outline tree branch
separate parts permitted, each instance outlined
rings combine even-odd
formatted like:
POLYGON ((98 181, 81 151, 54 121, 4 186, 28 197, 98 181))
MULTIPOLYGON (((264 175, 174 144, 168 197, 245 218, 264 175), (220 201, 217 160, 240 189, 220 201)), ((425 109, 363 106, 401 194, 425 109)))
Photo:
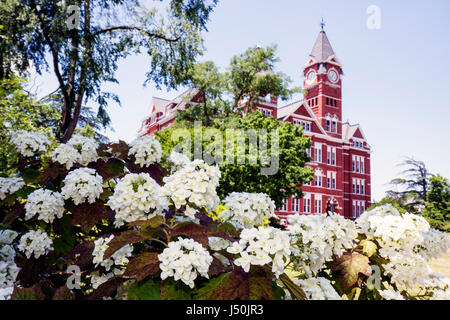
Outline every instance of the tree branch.
POLYGON ((139 27, 131 26, 114 26, 116 27, 111 27, 99 30, 95 31, 97 32, 92 33, 93 38, 94 37, 98 35, 110 32, 121 30, 129 30, 138 31, 145 34, 146 35, 153 38, 158 38, 164 40, 168 42, 176 42, 180 40, 181 36, 176 37, 178 38, 171 39, 173 38, 168 38, 163 35, 152 33, 143 29, 139 27))

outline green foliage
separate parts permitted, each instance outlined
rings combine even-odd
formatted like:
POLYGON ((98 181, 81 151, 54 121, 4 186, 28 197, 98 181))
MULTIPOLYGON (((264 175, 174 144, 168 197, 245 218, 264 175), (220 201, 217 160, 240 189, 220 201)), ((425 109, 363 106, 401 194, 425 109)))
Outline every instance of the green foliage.
POLYGON ((295 93, 301 91, 296 87, 288 90, 288 88, 292 81, 288 76, 281 72, 273 73, 274 64, 279 60, 275 55, 276 46, 270 46, 265 48, 259 47, 253 47, 249 48, 242 54, 234 56, 232 58, 226 72, 220 73, 212 61, 195 64, 189 74, 189 85, 199 90, 201 97, 201 102, 188 108, 178 113, 177 118, 178 121, 185 120, 190 121, 195 120, 199 120, 209 126, 212 118, 222 119, 230 116, 230 113, 236 110, 242 101, 246 101, 246 105, 252 107, 263 97, 269 93, 284 100, 288 99, 295 93))
POLYGON ((433 175, 429 178, 428 187, 428 191, 427 198, 426 207, 424 211, 424 216, 430 223, 433 228, 439 229, 443 231, 450 231, 450 185, 448 180, 440 175, 433 175))
POLYGON ((54 140, 60 118, 59 110, 37 101, 29 94, 24 89, 24 80, 18 78, 0 79, 0 175, 7 175, 15 171, 9 167, 19 160, 19 155, 10 141, 10 135, 13 131, 20 130, 34 131, 45 133, 54 140))
POLYGON ((78 8, 75 12, 69 11, 69 4, 51 0, 34 1, 7 0, 0 3, 0 17, 3 27, 0 31, 0 80, 8 76, 13 68, 22 73, 32 64, 38 72, 52 70, 59 84, 58 93, 62 98, 61 121, 59 125, 60 140, 65 143, 70 139, 78 123, 83 102, 88 100, 96 103, 98 107, 97 119, 106 124, 109 120, 106 109, 110 101, 120 102, 118 96, 110 92, 104 91, 102 85, 106 82, 118 83, 115 74, 118 67, 118 61, 131 55, 146 52, 149 58, 149 70, 146 75, 148 81, 153 81, 158 85, 174 87, 182 83, 186 84, 188 72, 193 62, 202 51, 202 41, 200 35, 217 1, 179 0, 167 1, 163 7, 167 12, 159 14, 156 5, 148 10, 140 0, 75 1, 78 8))
MULTIPOLYGON (((232 192, 245 192, 264 193, 268 194, 278 207, 282 205, 282 201, 292 196, 301 197, 302 193, 298 186, 313 179, 313 170, 305 165, 309 159, 305 151, 311 144, 311 140, 303 136, 301 128, 290 123, 263 116, 260 112, 251 112, 244 117, 240 115, 233 115, 228 118, 216 119, 212 121, 211 127, 219 130, 223 137, 223 141, 217 140, 203 141, 203 150, 212 150, 212 156, 215 156, 214 150, 222 147, 222 154, 226 155, 227 129, 237 129, 229 139, 233 139, 241 134, 246 130, 253 129, 257 130, 264 129, 268 132, 267 142, 268 148, 267 156, 271 156, 271 146, 272 137, 271 130, 277 130, 279 139, 279 157, 278 169, 274 175, 261 175, 261 169, 270 166, 261 162, 261 153, 259 161, 255 164, 251 164, 248 137, 245 137, 246 141, 245 150, 238 150, 245 155, 245 162, 237 165, 238 148, 234 150, 235 159, 234 164, 224 160, 218 164, 221 171, 220 185, 217 191, 221 199, 232 192)), ((172 136, 174 131, 187 124, 176 122, 172 127, 156 133, 156 137, 162 144, 163 152, 167 152, 183 145, 187 141, 182 139, 173 141, 172 136)), ((190 141, 194 141, 194 129, 186 128, 192 137, 190 141)), ((187 146, 187 150, 194 154, 193 144, 187 146)), ((203 128, 203 135, 207 129, 203 128)))
POLYGON ((401 213, 403 213, 408 212, 408 208, 404 205, 403 200, 399 198, 388 196, 386 196, 377 202, 372 204, 367 210, 370 210, 383 205, 390 204, 395 208, 401 213))

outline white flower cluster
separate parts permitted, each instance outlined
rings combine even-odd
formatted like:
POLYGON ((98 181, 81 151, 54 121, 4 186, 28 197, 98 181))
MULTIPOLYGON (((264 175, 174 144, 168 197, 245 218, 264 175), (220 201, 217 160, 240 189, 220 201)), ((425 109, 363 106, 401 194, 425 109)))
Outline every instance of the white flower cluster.
POLYGON ((133 249, 129 244, 116 251, 112 256, 107 259, 103 259, 104 254, 108 248, 108 243, 115 237, 112 235, 107 238, 100 238, 94 241, 95 246, 92 254, 93 256, 93 262, 97 268, 98 264, 99 265, 103 266, 108 272, 113 265, 120 266, 127 264, 129 261, 128 259, 132 254, 133 249))
POLYGON ((382 297, 386 300, 404 300, 404 297, 398 292, 394 290, 389 290, 380 290, 378 291, 382 297))
POLYGON ((48 223, 52 223, 55 218, 62 218, 64 211, 64 198, 60 193, 56 192, 46 189, 41 189, 36 190, 29 195, 25 207, 26 213, 25 220, 29 220, 37 214, 38 214, 38 219, 44 221, 48 223))
POLYGON ((300 279, 294 279, 293 282, 303 289, 309 301, 310 300, 342 300, 338 293, 337 293, 329 280, 323 277, 319 277, 315 278, 311 277, 312 278, 300 279))
POLYGON ((172 150, 168 158, 169 162, 173 163, 172 164, 172 170, 174 170, 175 171, 180 169, 186 165, 190 162, 189 158, 183 154, 172 150))
POLYGON ((228 252, 234 254, 239 254, 239 258, 234 260, 234 264, 243 268, 248 273, 251 265, 258 265, 262 266, 267 264, 272 263, 272 272, 278 277, 284 273, 284 268, 285 262, 291 253, 290 246, 290 239, 288 233, 272 227, 258 227, 260 228, 243 229, 241 233, 239 242, 233 242, 227 249, 228 252))
POLYGON ((199 243, 191 239, 181 239, 177 241, 169 242, 168 246, 161 254, 157 255, 160 262, 161 278, 163 280, 169 277, 174 277, 175 281, 181 280, 184 283, 192 288, 194 287, 194 281, 199 274, 205 278, 209 278, 208 271, 213 259, 207 250, 199 243))
POLYGON ((101 176, 97 174, 94 169, 88 168, 78 168, 67 175, 63 181, 64 185, 61 190, 61 193, 66 200, 70 198, 73 200, 76 205, 80 204, 87 201, 90 203, 94 203, 99 197, 103 190, 102 186, 103 180, 101 176))
POLYGON ((31 131, 19 130, 12 133, 11 141, 15 146, 18 152, 24 156, 30 157, 34 155, 39 152, 45 152, 50 144, 50 140, 45 134, 37 132, 31 131))
POLYGON ((31 230, 24 234, 21 238, 18 247, 19 250, 25 253, 26 257, 29 259, 33 253, 36 259, 42 255, 46 255, 48 252, 53 250, 53 242, 46 233, 41 230, 31 230))
POLYGON ((220 171, 216 166, 211 166, 203 162, 203 160, 195 160, 185 165, 184 167, 167 177, 163 178, 165 185, 163 191, 164 196, 170 197, 174 203, 175 207, 178 209, 182 206, 186 205, 186 210, 185 214, 190 218, 195 219, 196 210, 192 205, 199 207, 197 208, 205 207, 209 210, 215 209, 219 203, 219 197, 217 196, 216 189, 219 183, 220 171))
POLYGON ((233 192, 224 199, 224 205, 229 208, 224 211, 224 215, 219 217, 220 218, 233 224, 237 228, 250 228, 259 226, 264 220, 269 218, 274 214, 275 206, 274 202, 266 193, 257 193, 233 192))
POLYGON ((428 223, 423 217, 409 213, 401 214, 391 205, 384 205, 368 211, 362 216, 356 220, 357 225, 366 236, 370 239, 375 239, 380 247, 379 254, 384 258, 388 260, 388 263, 384 264, 385 274, 391 277, 390 281, 402 287, 411 288, 416 284, 423 285, 429 277, 431 270, 427 263, 427 258, 432 256, 437 257, 444 252, 438 252, 442 248, 447 248, 448 244, 441 246, 436 245, 433 238, 436 234, 432 232, 429 233, 430 227, 428 223), (433 243, 432 247, 428 248, 427 247, 433 243))
POLYGON ((52 156, 55 162, 65 165, 68 170, 77 162, 83 165, 87 165, 88 163, 96 161, 98 157, 96 149, 98 145, 94 139, 79 135, 75 135, 65 144, 61 144, 53 150, 52 156))
POLYGON ((310 277, 318 273, 324 267, 324 263, 334 255, 341 256, 345 249, 353 247, 353 240, 357 235, 357 230, 354 222, 337 214, 333 214, 327 217, 326 215, 300 215, 296 214, 288 217, 289 226, 288 231, 291 237, 293 257, 292 261, 295 267, 299 270, 305 270, 306 274, 310 277))
POLYGON ((422 234, 424 239, 422 243, 414 248, 416 253, 418 253, 428 261, 434 258, 436 259, 443 255, 450 247, 450 238, 447 233, 434 229, 429 229, 428 231, 422 234))
POLYGON ((161 160, 162 150, 160 142, 150 135, 146 135, 138 138, 133 141, 129 144, 130 146, 129 155, 135 155, 136 160, 136 164, 138 164, 142 167, 148 166, 161 160))
POLYGON ((168 199, 162 195, 162 189, 154 179, 149 174, 145 173, 136 174, 130 173, 123 177, 117 184, 113 195, 108 199, 108 203, 112 209, 116 212, 114 225, 117 227, 121 226, 126 222, 130 222, 149 219, 162 212, 166 208, 168 208, 168 199))
POLYGON ((123 274, 125 271, 125 269, 115 268, 110 272, 105 274, 99 275, 98 272, 91 274, 91 283, 94 290, 98 288, 99 286, 115 276, 123 274))
POLYGON ((431 288, 433 292, 432 297, 431 295, 430 300, 450 300, 450 278, 449 278, 444 275, 437 273, 430 273, 429 278, 426 282, 424 286, 425 287, 431 288))
POLYGON ((10 230, 0 230, 0 300, 5 300, 9 299, 14 289, 14 284, 20 269, 15 263, 14 259, 15 257, 15 251, 11 244, 13 240, 17 237, 17 232, 10 230))
POLYGON ((231 243, 230 241, 220 237, 209 237, 208 240, 208 245, 212 251, 220 251, 225 249, 229 247, 231 243))
POLYGON ((56 162, 65 165, 67 170, 69 170, 74 164, 74 163, 78 162, 79 156, 79 154, 77 150, 71 146, 67 144, 60 144, 53 150, 52 155, 52 159, 56 162))
POLYGON ((15 192, 22 188, 25 184, 22 178, 15 178, 17 177, 10 178, 0 177, 0 200, 5 200, 6 196, 15 192))

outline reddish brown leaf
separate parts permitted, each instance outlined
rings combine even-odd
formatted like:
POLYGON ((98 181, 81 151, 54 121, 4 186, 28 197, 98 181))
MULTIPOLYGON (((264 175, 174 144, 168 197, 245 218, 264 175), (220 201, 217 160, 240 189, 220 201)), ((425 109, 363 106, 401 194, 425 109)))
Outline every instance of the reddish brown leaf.
POLYGON ((209 277, 213 277, 221 273, 225 270, 225 267, 221 261, 215 257, 213 257, 213 260, 209 268, 209 269, 208 273, 209 277))
POLYGON ((209 236, 211 232, 210 231, 207 227, 192 223, 184 223, 186 224, 181 224, 175 228, 173 232, 172 233, 173 236, 184 235, 189 237, 200 243, 205 247, 207 247, 208 243, 208 236, 209 236))
POLYGON ((203 287, 199 289, 195 298, 201 300, 236 300, 234 299, 248 300, 249 296, 249 290, 248 273, 244 272, 241 268, 236 268, 230 273, 223 273, 217 277, 209 280, 203 287))
POLYGON ((107 218, 107 213, 106 208, 103 202, 98 200, 92 204, 86 203, 76 206, 74 206, 73 211, 72 225, 79 225, 84 232, 88 233, 92 228, 94 226, 102 221, 102 220, 107 218))
POLYGON ((25 204, 17 204, 7 211, 2 220, 2 224, 6 227, 10 226, 16 219, 25 214, 25 204))
POLYGON ((137 230, 129 230, 121 233, 115 236, 108 244, 108 248, 104 254, 103 259, 107 259, 113 255, 116 251, 120 249, 124 246, 128 244, 131 244, 139 242, 148 239, 148 236, 142 232, 137 230))
POLYGON ((40 173, 38 178, 38 182, 41 183, 48 184, 45 182, 49 182, 56 179, 59 175, 65 171, 65 170, 59 167, 48 167, 50 168, 43 169, 40 173))
POLYGON ((99 286, 89 297, 88 299, 91 300, 101 300, 105 297, 111 297, 116 293, 117 289, 123 282, 127 281, 128 280, 120 276, 115 276, 99 286))
POLYGON ((141 281, 150 275, 155 273, 159 270, 159 266, 158 253, 154 252, 145 252, 140 255, 130 260, 128 264, 127 268, 123 276, 130 277, 136 277, 137 281, 141 281))
POLYGON ((332 267, 332 271, 340 271, 340 281, 345 290, 355 285, 357 281, 360 273, 369 277, 372 273, 368 257, 355 252, 345 252, 343 255, 335 260, 332 267))
POLYGON ((42 291, 39 286, 35 285, 29 288, 20 288, 16 286, 14 286, 14 288, 13 292, 11 296, 11 300, 45 300, 45 295, 42 291))
POLYGON ((86 241, 78 245, 73 249, 70 252, 71 255, 77 255, 77 257, 73 264, 78 266, 83 269, 87 266, 92 263, 93 258, 92 254, 95 246, 93 239, 92 241, 86 241))
POLYGON ((249 277, 249 300, 259 300, 263 299, 270 300, 276 299, 275 298, 271 282, 271 275, 260 267, 252 266, 249 277))
POLYGON ((68 286, 62 286, 56 290, 53 296, 52 300, 73 300, 75 299, 75 295, 66 287, 68 286))

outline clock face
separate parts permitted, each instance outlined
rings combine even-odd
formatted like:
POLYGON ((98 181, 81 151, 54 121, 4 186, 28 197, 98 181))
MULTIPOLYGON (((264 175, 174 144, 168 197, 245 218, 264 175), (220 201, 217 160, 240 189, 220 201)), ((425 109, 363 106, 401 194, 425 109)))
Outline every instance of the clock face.
POLYGON ((316 76, 316 72, 314 70, 310 70, 307 74, 306 79, 307 77, 307 80, 311 82, 311 81, 315 80, 316 76))
POLYGON ((328 77, 330 81, 334 83, 338 82, 339 78, 338 73, 334 70, 330 70, 328 73, 328 77))

